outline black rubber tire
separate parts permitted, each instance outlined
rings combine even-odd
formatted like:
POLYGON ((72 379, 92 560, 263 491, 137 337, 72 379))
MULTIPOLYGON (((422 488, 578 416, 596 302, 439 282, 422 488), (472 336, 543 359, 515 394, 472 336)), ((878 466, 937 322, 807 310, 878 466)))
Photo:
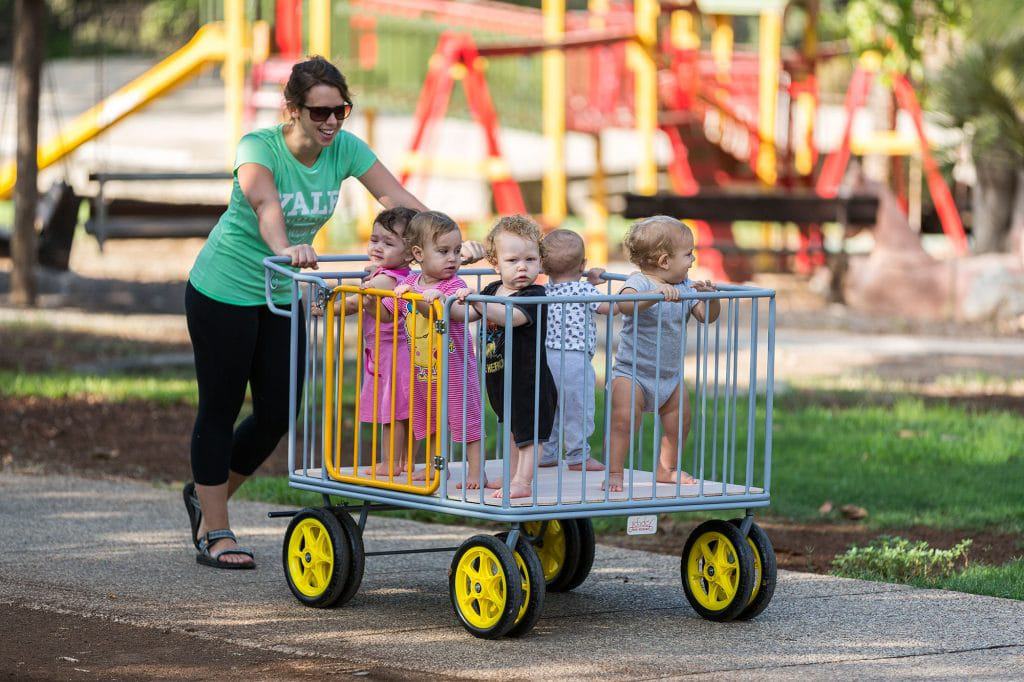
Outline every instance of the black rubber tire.
POLYGON ((577 528, 579 539, 579 549, 577 565, 572 577, 565 585, 564 591, 569 591, 581 585, 588 577, 593 565, 595 554, 596 541, 592 521, 588 518, 574 519, 577 528))
POLYGON ((348 581, 351 562, 350 543, 344 526, 329 510, 317 508, 307 508, 302 510, 292 518, 284 537, 282 548, 282 563, 287 583, 295 598, 306 606, 316 608, 328 608, 334 605, 341 597, 348 581), (293 580, 289 559, 289 547, 292 536, 298 526, 308 519, 313 519, 324 528, 331 543, 333 557, 331 574, 323 591, 315 595, 303 594, 293 580))
MULTIPOLYGON (((771 542, 765 531, 754 522, 747 537, 748 543, 752 545, 760 562, 761 571, 758 577, 755 565, 755 577, 757 581, 751 598, 747 606, 735 619, 739 620, 749 620, 761 614, 768 606, 774 594, 777 577, 777 563, 775 553, 771 542)), ((729 521, 739 529, 742 523, 743 519, 733 519, 729 521)))
POLYGON ((564 543, 564 549, 562 562, 553 575, 546 576, 546 592, 560 592, 567 591, 567 587, 575 576, 580 556, 580 545, 579 528, 573 519, 562 519, 548 521, 523 523, 523 531, 541 558, 542 567, 544 563, 545 542, 553 542, 552 531, 555 523, 561 530, 561 538, 557 540, 564 543), (526 529, 533 529, 534 524, 539 524, 540 531, 534 529, 537 535, 530 534, 526 529))
MULTIPOLYGON (((520 637, 531 631, 539 619, 543 609, 546 590, 542 564, 532 545, 520 534, 514 553, 522 558, 527 574, 523 578, 528 584, 529 592, 525 611, 506 634, 510 637, 520 637)), ((499 540, 507 543, 508 531, 495 535, 499 540)), ((527 594, 524 590, 524 599, 527 594)))
POLYGON ((465 541, 454 554, 449 571, 449 596, 456 617, 466 630, 476 637, 484 639, 496 639, 505 635, 514 625, 523 597, 519 571, 512 551, 498 538, 488 535, 477 535, 465 541), (500 568, 503 573, 506 590, 505 604, 498 620, 491 627, 483 628, 475 626, 464 617, 458 603, 456 592, 457 570, 461 559, 467 552, 477 547, 482 547, 488 550, 497 558, 500 568))
POLYGON ((748 606, 754 583, 754 568, 753 551, 737 527, 726 521, 716 519, 704 522, 694 529, 688 538, 681 555, 680 576, 685 596, 695 611, 705 619, 717 622, 726 622, 734 619, 748 606), (731 555, 734 560, 737 577, 736 591, 730 601, 720 608, 713 609, 702 605, 692 590, 688 576, 688 560, 698 541, 704 536, 711 533, 720 534, 732 547, 731 555))
POLYGON ((345 529, 351 557, 349 569, 349 575, 341 594, 333 607, 340 607, 349 602, 357 593, 364 575, 365 561, 365 552, 361 529, 349 513, 342 509, 330 509, 345 529))

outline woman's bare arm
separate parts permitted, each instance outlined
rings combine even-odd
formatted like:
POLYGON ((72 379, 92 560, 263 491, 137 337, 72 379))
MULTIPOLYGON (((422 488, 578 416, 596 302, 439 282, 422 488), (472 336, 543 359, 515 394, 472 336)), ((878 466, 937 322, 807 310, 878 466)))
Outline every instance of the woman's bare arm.
POLYGON ((397 206, 401 206, 421 211, 428 210, 426 206, 402 186, 395 177, 380 161, 376 161, 364 174, 357 178, 385 208, 393 208, 397 206))
POLYGON ((309 267, 317 269, 316 253, 310 245, 301 244, 292 246, 288 241, 284 217, 272 172, 264 166, 254 163, 245 163, 238 168, 237 175, 240 188, 257 216, 260 236, 276 256, 291 256, 291 265, 302 268, 309 267))

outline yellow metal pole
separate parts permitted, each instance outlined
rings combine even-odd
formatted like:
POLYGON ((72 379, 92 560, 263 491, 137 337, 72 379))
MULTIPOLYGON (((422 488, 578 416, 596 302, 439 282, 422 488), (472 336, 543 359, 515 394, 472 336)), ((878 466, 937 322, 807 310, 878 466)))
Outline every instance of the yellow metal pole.
POLYGON ((246 33, 245 0, 224 0, 224 13, 226 28, 227 48, 223 70, 223 74, 229 142, 227 152, 227 162, 229 169, 234 162, 235 146, 242 135, 242 122, 243 118, 246 50, 246 33))
MULTIPOLYGON (((309 0, 308 49, 309 53, 322 56, 327 59, 331 60, 331 5, 330 0, 309 0)), ((333 223, 333 216, 315 236, 313 246, 318 253, 326 252, 329 248, 330 242, 330 228, 333 223)))
POLYGON ((729 80, 731 73, 732 60, 734 41, 733 18, 728 15, 715 15, 712 17, 714 26, 711 38, 711 50, 716 70, 717 77, 725 83, 729 80))
MULTIPOLYGON (((806 176, 813 172, 814 157, 812 148, 816 113, 816 101, 813 92, 803 91, 796 97, 795 114, 798 125, 794 126, 794 133, 799 132, 794 138, 793 145, 794 167, 799 174, 806 176)), ((808 67, 804 77, 815 77, 818 49, 818 37, 817 28, 819 9, 819 0, 808 0, 805 7, 806 21, 801 51, 808 67)))
POLYGON ((332 55, 331 42, 331 5, 330 0, 309 0, 308 46, 310 53, 322 56, 330 61, 332 55))
MULTIPOLYGON (((593 133, 594 167, 592 179, 591 201, 585 221, 585 239, 587 259, 591 265, 606 265, 608 260, 608 215, 606 177, 603 165, 603 156, 601 131, 593 133)), ((610 8, 610 0, 588 0, 589 13, 589 29, 602 30, 606 28, 606 16, 610 8)))
POLYGON ((593 134, 594 152, 594 169, 592 179, 592 198, 589 212, 586 219, 585 234, 585 245, 587 258, 590 263, 602 266, 608 263, 608 215, 606 177, 603 165, 603 156, 601 134, 599 131, 593 134))
MULTIPOLYGON (((542 127, 545 140, 546 152, 542 185, 542 206, 543 222, 550 227, 559 225, 563 222, 567 212, 566 195, 565 150, 565 55, 561 49, 546 49, 542 56, 542 127)), ((563 39, 565 31, 565 0, 542 0, 544 40, 548 42, 557 42, 563 39)))
POLYGON ((763 11, 760 16, 758 41, 759 53, 759 104, 758 127, 761 140, 758 149, 756 168, 756 174, 766 185, 774 185, 777 178, 775 142, 775 134, 780 63, 782 9, 763 11))
POLYGON ((694 13, 688 10, 682 9, 672 11, 670 18, 670 34, 673 47, 684 50, 695 50, 700 48, 701 40, 696 24, 694 13))
MULTIPOLYGON (((368 241, 370 237, 377 204, 376 198, 368 191, 364 191, 364 198, 363 207, 357 219, 357 232, 361 241, 368 241)), ((365 130, 365 141, 372 150, 375 146, 376 138, 376 123, 377 113, 375 107, 368 107, 364 109, 365 130)))
POLYGON ((634 4, 634 17, 637 40, 629 46, 631 65, 635 75, 635 109, 636 127, 639 140, 639 150, 636 169, 636 193, 650 195, 657 192, 657 168, 654 151, 654 139, 657 128, 658 101, 657 96, 657 69, 654 57, 657 44, 657 23, 660 7, 658 0, 636 0, 634 4))

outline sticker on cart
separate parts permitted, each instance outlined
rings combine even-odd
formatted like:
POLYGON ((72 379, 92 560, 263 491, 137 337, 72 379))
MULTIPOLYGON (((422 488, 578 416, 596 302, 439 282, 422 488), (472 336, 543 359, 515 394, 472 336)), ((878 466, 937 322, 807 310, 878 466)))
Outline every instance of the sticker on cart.
POLYGON ((637 516, 629 516, 627 519, 627 527, 626 529, 627 535, 638 535, 655 534, 657 530, 658 520, 657 515, 639 515, 637 516))

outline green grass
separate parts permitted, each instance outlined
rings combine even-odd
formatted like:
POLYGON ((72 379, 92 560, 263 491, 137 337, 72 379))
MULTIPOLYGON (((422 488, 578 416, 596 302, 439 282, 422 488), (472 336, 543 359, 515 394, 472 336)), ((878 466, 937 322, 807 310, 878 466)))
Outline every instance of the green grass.
POLYGON ((1024 531, 1024 505, 1020 504, 1019 492, 1024 484, 1024 459, 1019 448, 1024 439, 1024 418, 1011 412, 975 412, 947 404, 928 404, 916 398, 900 398, 889 404, 815 405, 811 394, 782 397, 776 410, 772 500, 773 513, 802 521, 817 518, 819 505, 829 499, 837 506, 851 502, 869 510, 869 524, 879 528, 915 525, 962 529, 993 527, 1006 531, 1024 531))
POLYGON ((1006 598, 1024 600, 1024 557, 1001 566, 973 565, 958 573, 934 584, 920 585, 926 587, 933 587, 952 591, 1006 598))
POLYGON ((84 375, 67 372, 45 373, 18 373, 10 371, 0 371, 0 395, 7 397, 70 398, 85 398, 119 402, 131 400, 144 400, 165 404, 182 402, 197 403, 197 391, 194 376, 180 374, 154 375, 84 375))

